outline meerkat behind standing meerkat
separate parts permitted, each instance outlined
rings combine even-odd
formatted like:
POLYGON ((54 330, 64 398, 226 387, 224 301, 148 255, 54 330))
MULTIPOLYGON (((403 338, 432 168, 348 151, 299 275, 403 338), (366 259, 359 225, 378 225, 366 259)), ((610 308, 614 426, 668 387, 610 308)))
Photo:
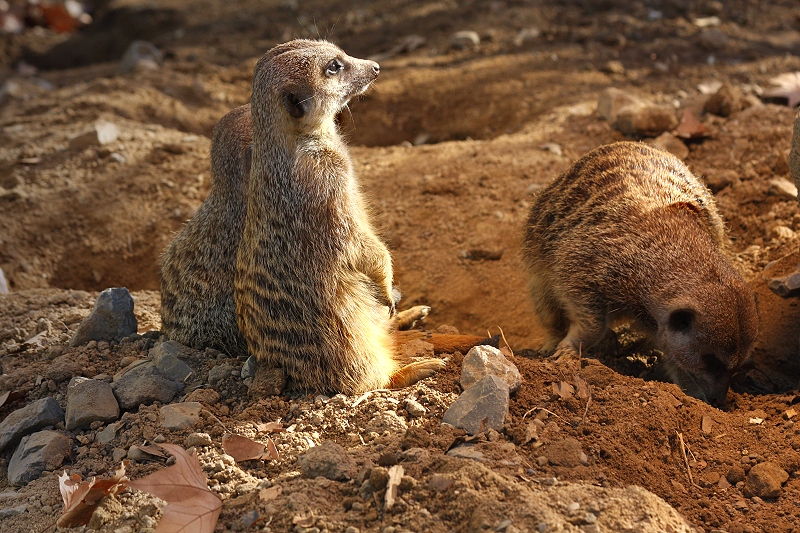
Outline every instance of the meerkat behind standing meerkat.
POLYGON ((236 254, 243 229, 246 207, 246 192, 250 167, 252 143, 252 126, 250 118, 250 103, 232 111, 220 120, 213 132, 211 146, 211 162, 212 188, 207 198, 192 218, 166 249, 161 259, 160 277, 162 329, 169 338, 195 348, 213 347, 230 354, 247 354, 247 345, 236 324, 233 285, 236 254))
POLYGON ((445 364, 440 359, 427 360, 400 367, 389 313, 394 310, 391 257, 386 247, 373 231, 345 143, 337 130, 334 119, 352 97, 364 93, 380 73, 377 63, 347 56, 340 48, 323 41, 297 40, 275 47, 264 55, 255 67, 252 98, 253 146, 246 219, 236 261, 235 296, 238 324, 250 351, 261 362, 284 369, 291 388, 332 392, 355 393, 388 386, 403 386, 432 374, 445 364))
POLYGON ((748 357, 757 333, 758 321, 753 293, 723 253, 728 241, 711 193, 680 160, 666 152, 641 143, 621 142, 598 148, 583 157, 536 195, 531 208, 523 248, 535 310, 550 335, 544 349, 555 350, 555 356, 576 357, 581 349, 594 347, 608 332, 612 319, 625 316, 636 320, 651 334, 655 347, 664 353, 664 368, 672 380, 691 395, 711 403, 724 403, 731 376, 748 357))

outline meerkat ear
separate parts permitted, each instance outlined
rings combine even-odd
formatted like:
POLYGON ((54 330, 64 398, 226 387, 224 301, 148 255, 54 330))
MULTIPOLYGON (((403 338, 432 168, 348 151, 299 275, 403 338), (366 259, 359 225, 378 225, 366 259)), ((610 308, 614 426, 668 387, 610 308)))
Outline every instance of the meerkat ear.
POLYGON ((304 96, 300 93, 288 90, 283 92, 283 104, 289 114, 294 118, 299 119, 306 115, 310 109, 311 105, 311 97, 304 96))

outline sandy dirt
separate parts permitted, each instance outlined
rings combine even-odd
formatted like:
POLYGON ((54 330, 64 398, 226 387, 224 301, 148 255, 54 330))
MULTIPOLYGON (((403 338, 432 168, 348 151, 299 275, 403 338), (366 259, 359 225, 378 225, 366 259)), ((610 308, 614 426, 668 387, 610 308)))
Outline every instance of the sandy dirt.
MULTIPOLYGON (((279 418, 296 426, 295 433, 274 435, 283 458, 246 467, 223 484, 268 481, 283 486, 283 495, 269 503, 245 491, 227 493, 218 531, 246 529, 238 521, 253 509, 272 520, 272 531, 292 531, 292 517, 314 508, 323 517, 319 530, 412 531, 482 530, 472 511, 497 506, 485 522, 490 529, 518 513, 496 487, 535 486, 552 477, 610 487, 638 484, 666 500, 698 528, 731 532, 800 532, 800 427, 785 413, 800 401, 800 310, 796 299, 781 299, 768 289, 761 273, 772 260, 788 272, 798 264, 798 201, 774 193, 769 181, 790 176, 787 160, 795 109, 756 101, 727 117, 701 113, 707 97, 697 86, 720 80, 754 96, 778 74, 800 70, 800 9, 793 0, 604 2, 442 1, 268 2, 171 0, 152 5, 130 0, 105 7, 131 9, 125 22, 103 17, 80 33, 59 35, 43 29, 0 38, 0 263, 12 293, 0 296, 0 388, 24 392, 24 396, 0 408, 0 417, 46 394, 64 402, 68 379, 47 378, 56 361, 72 360, 74 375, 116 374, 124 357, 145 357, 149 339, 103 347, 64 348, 101 289, 122 285, 134 291, 140 333, 160 329, 157 258, 200 204, 210 188, 208 135, 220 116, 249 100, 252 69, 259 56, 273 45, 294 37, 328 37, 357 57, 380 56, 381 76, 372 90, 340 117, 358 175, 373 207, 375 223, 391 249, 404 305, 427 304, 433 307, 426 330, 446 324, 476 336, 501 326, 526 383, 511 401, 510 420, 499 435, 485 435, 483 467, 503 476, 491 489, 437 490, 429 487, 431 476, 457 470, 443 454, 459 435, 440 425, 443 412, 458 394, 461 355, 452 355, 444 372, 409 391, 378 393, 355 409, 353 397, 330 404, 307 397, 250 401, 240 380, 231 379, 207 409, 227 426, 241 428, 279 418), (656 102, 694 111, 709 129, 710 137, 688 143, 687 166, 711 185, 730 232, 734 262, 757 294, 761 326, 752 371, 737 377, 724 411, 685 396, 676 386, 642 379, 656 354, 639 352, 623 333, 620 353, 595 353, 578 368, 562 368, 537 356, 544 338, 528 300, 518 251, 531 195, 589 149, 626 138, 595 113, 599 93, 614 86, 656 102), (386 514, 369 501, 353 512, 359 485, 298 479, 294 460, 312 443, 331 439, 345 446, 361 468, 401 449, 406 430, 376 431, 363 442, 357 437, 379 411, 392 407, 407 425, 429 432, 428 457, 406 467, 418 483, 404 495, 404 507, 386 514), (740 485, 722 482, 733 466, 748 468, 768 459, 791 474, 778 499, 759 502, 744 498, 740 485), (118 57, 133 38, 147 38, 166 53, 158 70, 119 71, 118 57), (119 139, 106 146, 72 149, 68 141, 100 120, 112 121, 121 129, 119 139), (588 464, 565 468, 547 460, 548 448, 576 438, 588 458, 588 464), (592 402, 553 395, 552 382, 571 381, 577 374, 590 383, 592 402), (411 394, 429 399, 427 415, 413 419, 401 406, 411 394), (473 30, 481 37, 478 47, 452 48, 452 33, 473 30), (538 441, 524 442, 525 428, 534 416, 545 422, 538 441), (424 44, 411 51, 388 53, 411 34, 424 36, 424 44), (43 346, 9 349, 46 330, 43 346), (497 260, 468 259, 475 250, 501 255, 497 260), (680 453, 679 433, 692 451, 688 466, 680 453), (720 24, 700 28, 696 20, 714 16, 720 24), (709 432, 700 427, 704 415, 714 420, 709 432), (20 59, 40 70, 19 69, 20 59), (349 429, 330 422, 341 416, 349 429)), ((150 441, 157 435, 183 445, 185 433, 160 430, 155 405, 126 414, 126 431, 110 446, 94 442, 95 429, 78 433, 73 469, 85 475, 113 472, 110 450, 150 441)), ((32 506, 28 513, 0 521, 3 531, 30 531, 54 521, 61 507, 54 472, 18 491, 32 506)), ((113 515, 102 531, 149 531, 148 503, 126 495, 129 512, 113 515)), ((223 359, 209 351, 196 353, 200 377, 223 359)), ((223 428, 209 416, 201 428, 219 442, 223 428)), ((156 464, 135 464, 132 478, 153 471, 156 464)), ((0 466, 0 492, 10 489, 0 466)), ((5 450, 0 465, 7 465, 12 451, 5 450)))

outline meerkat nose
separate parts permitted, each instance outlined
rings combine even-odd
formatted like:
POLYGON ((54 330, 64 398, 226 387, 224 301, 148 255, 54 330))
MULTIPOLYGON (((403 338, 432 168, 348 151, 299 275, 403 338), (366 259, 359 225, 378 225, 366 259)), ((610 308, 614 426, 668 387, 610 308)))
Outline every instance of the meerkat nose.
POLYGON ((376 76, 378 76, 380 72, 380 66, 378 63, 374 62, 372 68, 375 75, 376 76))

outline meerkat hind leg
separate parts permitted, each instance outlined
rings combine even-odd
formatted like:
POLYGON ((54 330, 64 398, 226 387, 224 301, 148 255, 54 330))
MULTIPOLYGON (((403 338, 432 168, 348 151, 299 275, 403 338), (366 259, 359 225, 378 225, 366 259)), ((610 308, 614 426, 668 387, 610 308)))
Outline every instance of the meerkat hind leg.
POLYGON ((426 360, 416 361, 404 366, 397 370, 391 377, 387 387, 391 389, 396 389, 408 387, 421 380, 433 375, 445 366, 445 361, 440 359, 424 359, 426 360))
POLYGON ((407 330, 413 328, 417 322, 425 319, 431 310, 429 306, 421 305, 412 307, 403 311, 398 312, 393 319, 395 328, 398 330, 407 330))

